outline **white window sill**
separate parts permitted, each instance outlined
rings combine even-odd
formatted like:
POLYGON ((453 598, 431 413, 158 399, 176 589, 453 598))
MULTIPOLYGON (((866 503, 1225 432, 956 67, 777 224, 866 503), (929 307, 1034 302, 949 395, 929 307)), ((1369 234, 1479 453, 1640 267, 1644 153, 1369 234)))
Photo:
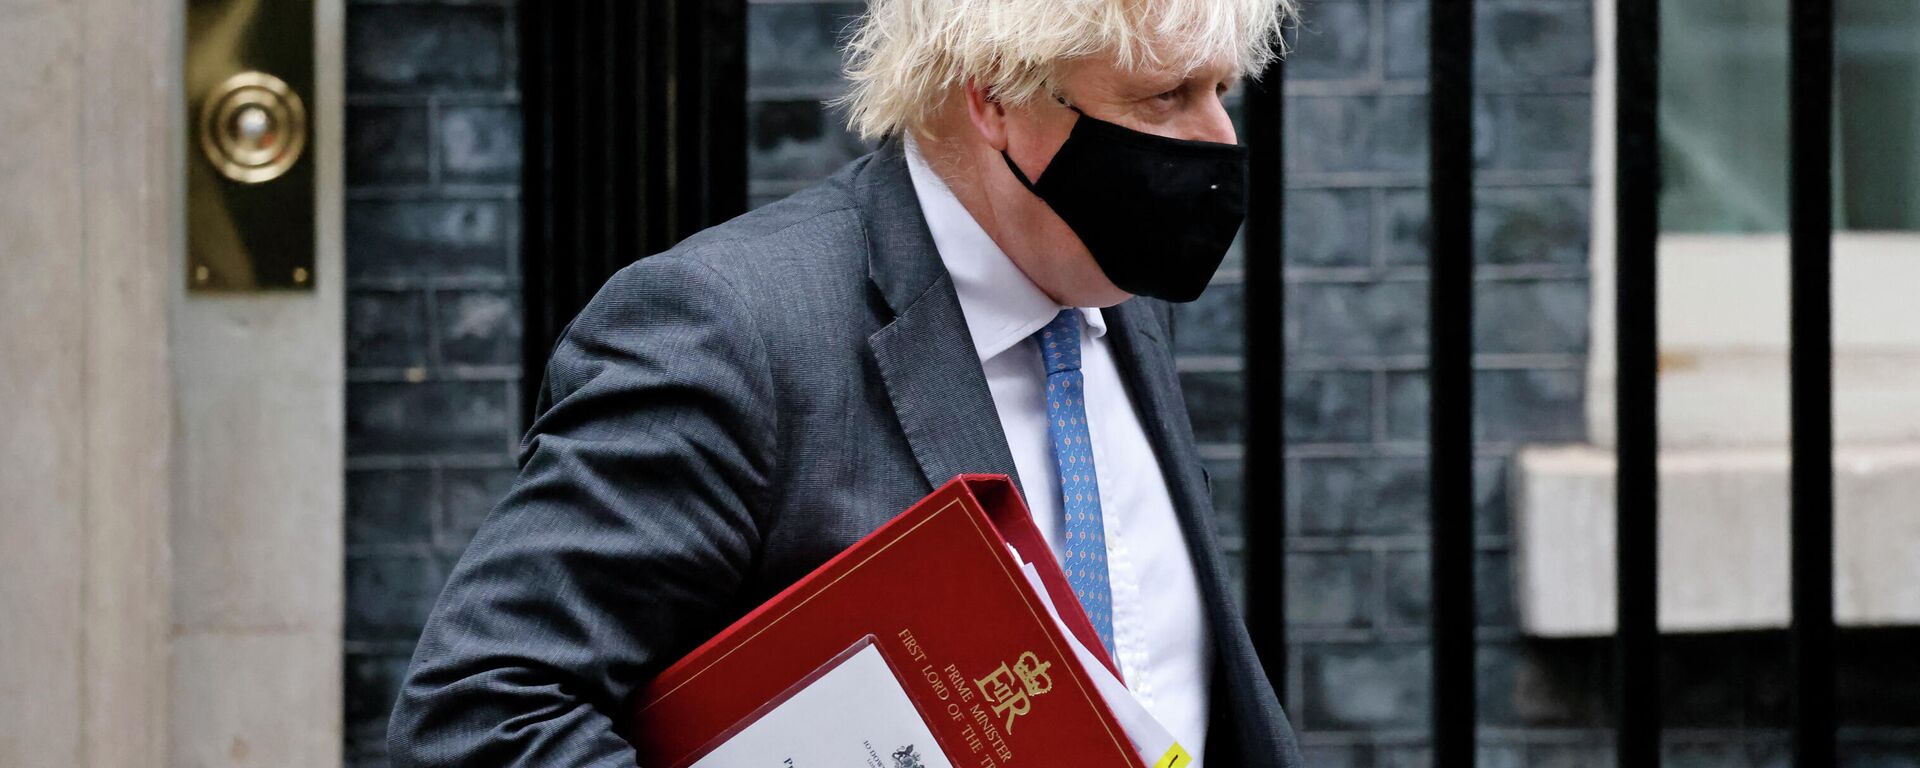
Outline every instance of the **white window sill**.
MULTIPOLYGON (((1678 633, 1780 628, 1788 624, 1788 457, 1784 448, 1667 450, 1660 460, 1659 624, 1663 631, 1678 633)), ((1536 637, 1608 636, 1615 628, 1615 464, 1612 449, 1584 446, 1528 448, 1516 458, 1511 500, 1515 543, 1515 587, 1522 628, 1536 637)), ((1835 611, 1838 624, 1859 626, 1920 625, 1920 443, 1842 447, 1835 458, 1835 611)))

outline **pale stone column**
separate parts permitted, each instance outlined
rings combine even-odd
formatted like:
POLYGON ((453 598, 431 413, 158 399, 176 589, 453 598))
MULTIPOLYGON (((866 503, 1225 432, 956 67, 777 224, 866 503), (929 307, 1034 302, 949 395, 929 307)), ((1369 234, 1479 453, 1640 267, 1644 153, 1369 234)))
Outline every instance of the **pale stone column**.
POLYGON ((166 313, 172 254, 180 238, 169 128, 173 122, 177 16, 163 4, 97 0, 62 3, 0 0, 0 195, 0 618, 0 765, 134 766, 168 753, 168 528, 173 457, 166 313))
POLYGON ((321 195, 318 292, 240 297, 189 296, 184 289, 184 113, 181 90, 184 4, 135 0, 0 0, 0 411, 0 724, 0 766, 339 765, 340 759, 342 348, 340 212, 341 10, 338 0, 320 1, 320 93, 313 99, 321 195))

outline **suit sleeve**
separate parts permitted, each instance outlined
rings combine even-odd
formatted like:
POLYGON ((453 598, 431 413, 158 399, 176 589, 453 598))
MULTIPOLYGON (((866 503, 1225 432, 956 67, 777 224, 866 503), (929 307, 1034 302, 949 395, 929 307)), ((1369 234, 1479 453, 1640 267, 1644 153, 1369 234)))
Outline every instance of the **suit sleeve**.
POLYGON ((759 548, 760 517, 768 505, 778 426, 765 345, 741 299, 711 267, 683 256, 663 255, 641 261, 617 274, 572 324, 549 362, 541 412, 520 451, 520 476, 462 556, 424 629, 389 725, 389 757, 394 766, 634 766, 636 757, 614 728, 624 702, 646 679, 733 619, 735 597, 759 548))

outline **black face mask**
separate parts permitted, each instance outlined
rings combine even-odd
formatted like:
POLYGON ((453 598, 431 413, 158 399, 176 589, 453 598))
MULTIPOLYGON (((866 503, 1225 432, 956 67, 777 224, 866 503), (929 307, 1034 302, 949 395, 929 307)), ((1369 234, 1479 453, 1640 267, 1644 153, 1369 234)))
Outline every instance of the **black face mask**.
POLYGON ((1004 150, 1001 155, 1016 178, 1050 207, 1079 237, 1109 280, 1128 293, 1179 302, 1196 300, 1215 273, 1245 217, 1247 171, 1245 146, 1176 139, 1145 133, 1090 117, 1074 108, 1080 115, 1071 133, 1037 182, 1030 181, 1004 150))

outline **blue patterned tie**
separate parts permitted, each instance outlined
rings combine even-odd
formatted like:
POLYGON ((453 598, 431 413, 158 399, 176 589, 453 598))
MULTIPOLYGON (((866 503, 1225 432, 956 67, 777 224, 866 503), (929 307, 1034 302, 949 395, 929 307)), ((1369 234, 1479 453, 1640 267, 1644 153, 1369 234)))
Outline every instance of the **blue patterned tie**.
POLYGON ((1110 591, 1099 489, 1088 429, 1081 366, 1079 309, 1062 310, 1040 333, 1041 350, 1046 367, 1048 428, 1057 465, 1065 524, 1062 559, 1068 582, 1086 610, 1099 637, 1111 656, 1114 648, 1110 591))

